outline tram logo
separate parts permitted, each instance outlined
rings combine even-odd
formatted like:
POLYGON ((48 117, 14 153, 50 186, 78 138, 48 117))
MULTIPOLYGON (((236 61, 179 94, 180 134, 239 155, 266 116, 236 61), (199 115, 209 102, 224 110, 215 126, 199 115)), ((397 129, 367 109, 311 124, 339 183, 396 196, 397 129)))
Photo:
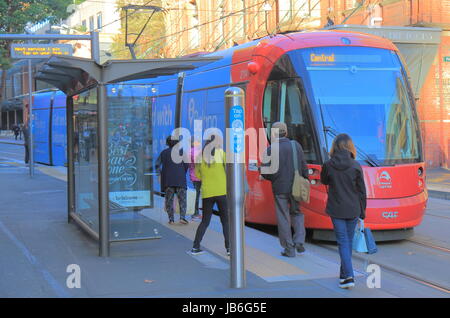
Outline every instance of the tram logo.
POLYGON ((381 213, 383 218, 388 219, 394 219, 398 217, 398 211, 384 211, 381 213))
POLYGON ((392 181, 391 177, 387 171, 383 171, 379 174, 378 179, 378 184, 380 187, 381 188, 392 188, 392 181))

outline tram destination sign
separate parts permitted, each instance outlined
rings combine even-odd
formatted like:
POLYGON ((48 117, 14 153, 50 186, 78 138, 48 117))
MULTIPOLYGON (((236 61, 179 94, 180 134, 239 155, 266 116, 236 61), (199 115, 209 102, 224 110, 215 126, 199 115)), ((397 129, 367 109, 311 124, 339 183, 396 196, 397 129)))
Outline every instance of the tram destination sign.
POLYGON ((70 56, 72 55, 73 51, 72 45, 68 44, 13 44, 11 47, 11 56, 13 59, 34 58, 39 58, 41 59, 50 57, 51 55, 70 56))

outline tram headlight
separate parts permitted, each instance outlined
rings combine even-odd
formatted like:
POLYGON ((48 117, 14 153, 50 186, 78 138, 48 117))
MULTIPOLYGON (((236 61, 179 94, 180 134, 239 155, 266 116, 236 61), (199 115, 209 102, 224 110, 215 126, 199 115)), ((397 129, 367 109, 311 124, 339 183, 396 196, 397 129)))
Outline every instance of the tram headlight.
POLYGON ((251 63, 248 63, 247 67, 251 74, 255 74, 259 72, 260 69, 260 65, 258 63, 254 62, 249 62, 251 63))
POLYGON ((421 166, 418 170, 418 175, 420 178, 423 174, 423 169, 421 166))

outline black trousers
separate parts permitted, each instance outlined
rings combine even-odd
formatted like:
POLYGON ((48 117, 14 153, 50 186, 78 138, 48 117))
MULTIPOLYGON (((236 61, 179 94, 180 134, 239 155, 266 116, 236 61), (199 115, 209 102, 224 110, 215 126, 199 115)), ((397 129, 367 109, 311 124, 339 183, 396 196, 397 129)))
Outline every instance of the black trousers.
POLYGON ((26 164, 29 162, 29 156, 30 158, 29 151, 29 147, 26 143, 24 146, 25 146, 25 160, 24 160, 26 164))
POLYGON ((194 215, 199 215, 199 202, 201 190, 201 181, 193 181, 194 186, 196 191, 195 206, 194 215))
POLYGON ((229 228, 228 213, 226 195, 222 196, 211 197, 209 198, 204 198, 202 201, 203 209, 203 213, 202 220, 197 229, 193 246, 195 248, 200 248, 200 244, 207 229, 210 223, 213 211, 213 207, 216 202, 219 209, 219 213, 220 219, 222 226, 225 243, 225 248, 229 249, 229 228))

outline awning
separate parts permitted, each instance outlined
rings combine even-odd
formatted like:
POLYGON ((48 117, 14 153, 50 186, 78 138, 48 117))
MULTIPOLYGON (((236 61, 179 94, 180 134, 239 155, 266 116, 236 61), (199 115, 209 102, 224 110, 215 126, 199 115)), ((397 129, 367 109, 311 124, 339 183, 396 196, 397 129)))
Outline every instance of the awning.
POLYGON ((191 70, 221 59, 221 56, 205 57, 177 58, 157 59, 129 60, 111 60, 99 65, 94 60, 75 57, 59 56, 51 56, 39 71, 35 78, 48 83, 56 87, 70 96, 84 89, 92 86, 98 83, 108 84, 153 77, 165 75, 171 75, 182 71, 191 70))
POLYGON ((409 27, 370 27, 362 25, 337 25, 328 28, 328 29, 352 31, 371 34, 386 38, 393 42, 397 47, 402 55, 407 65, 411 78, 411 84, 415 95, 418 99, 422 87, 424 83, 429 70, 433 62, 439 47, 441 40, 441 34, 442 30, 437 28, 409 27))

